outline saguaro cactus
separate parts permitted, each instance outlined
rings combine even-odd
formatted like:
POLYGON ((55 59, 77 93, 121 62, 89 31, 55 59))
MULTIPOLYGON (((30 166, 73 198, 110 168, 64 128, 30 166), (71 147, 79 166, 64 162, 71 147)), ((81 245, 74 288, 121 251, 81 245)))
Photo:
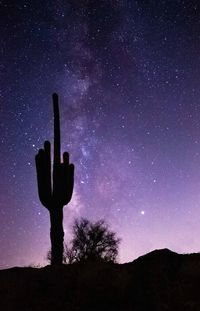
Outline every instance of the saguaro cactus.
POLYGON ((64 237, 63 224, 63 207, 69 203, 72 197, 74 180, 74 165, 69 163, 69 154, 66 152, 63 153, 63 162, 61 162, 60 139, 60 124, 58 100, 58 95, 53 93, 54 122, 54 149, 53 170, 53 174, 51 174, 52 169, 51 160, 51 145, 49 141, 45 141, 44 145, 44 149, 40 149, 35 158, 36 163, 36 167, 39 197, 41 202, 48 210, 50 214, 50 219, 51 227, 50 231, 51 245, 51 265, 57 265, 62 264, 63 258, 63 241, 64 237))

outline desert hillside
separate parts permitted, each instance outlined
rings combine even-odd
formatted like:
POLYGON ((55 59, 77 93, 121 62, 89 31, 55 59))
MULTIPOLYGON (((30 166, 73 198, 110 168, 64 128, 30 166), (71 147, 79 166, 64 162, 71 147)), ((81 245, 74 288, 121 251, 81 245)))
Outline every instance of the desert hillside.
POLYGON ((164 310, 181 311, 187 310, 200 311, 200 303, 199 287, 200 279, 200 254, 180 255, 173 252, 167 249, 156 250, 139 258, 131 263, 123 264, 87 264, 83 265, 77 264, 64 266, 53 269, 49 266, 40 269, 32 268, 14 268, 0 271, 0 310, 9 311, 15 310, 26 311, 36 311, 52 310, 59 311, 64 310, 77 311, 81 310, 102 311, 112 310, 117 311, 135 310, 133 311, 151 310, 166 311, 164 310))

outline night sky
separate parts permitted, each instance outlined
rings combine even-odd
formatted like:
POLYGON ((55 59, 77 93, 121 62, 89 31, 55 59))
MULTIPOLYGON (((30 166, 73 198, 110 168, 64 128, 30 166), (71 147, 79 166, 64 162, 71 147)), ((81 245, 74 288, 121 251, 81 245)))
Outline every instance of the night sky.
POLYGON ((72 201, 64 210, 65 240, 69 240, 74 217, 85 217, 95 221, 104 218, 121 239, 119 258, 120 263, 130 261, 156 248, 169 248, 174 251, 183 253, 200 251, 200 2, 191 0, 140 0, 136 1, 110 0, 28 1, 22 0, 10 1, 0 1, 1 60, 0 65, 1 92, 0 97, 0 164, 0 268, 33 264, 46 264, 45 257, 50 245, 48 211, 43 207, 38 198, 34 157, 44 141, 53 139, 53 124, 52 93, 57 92, 60 97, 62 151, 69 151, 71 160, 75 165, 75 186, 72 201))

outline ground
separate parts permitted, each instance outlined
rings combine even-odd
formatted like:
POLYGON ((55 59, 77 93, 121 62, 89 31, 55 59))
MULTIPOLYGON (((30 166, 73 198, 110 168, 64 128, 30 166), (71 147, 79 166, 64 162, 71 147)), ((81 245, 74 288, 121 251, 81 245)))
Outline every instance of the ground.
POLYGON ((40 269, 34 268, 14 268, 0 271, 0 310, 7 311, 32 311, 52 310, 59 311, 64 310, 77 311, 81 310, 94 311, 110 311, 114 310, 127 311, 131 310, 136 311, 151 310, 160 311, 171 310, 182 311, 187 310, 200 311, 200 303, 199 287, 200 279, 200 254, 180 255, 166 249, 154 251, 141 257, 134 261, 126 264, 75 264, 53 268, 49 266, 40 269))

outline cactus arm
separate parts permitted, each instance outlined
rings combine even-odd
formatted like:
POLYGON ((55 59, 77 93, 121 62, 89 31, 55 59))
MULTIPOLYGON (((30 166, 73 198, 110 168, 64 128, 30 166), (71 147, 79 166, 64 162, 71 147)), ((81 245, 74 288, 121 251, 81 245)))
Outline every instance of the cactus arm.
POLYGON ((43 189, 44 189, 45 176, 44 175, 44 150, 42 149, 40 149, 38 153, 35 157, 36 169, 37 176, 38 192, 41 203, 45 206, 46 206, 46 200, 43 189))
POLYGON ((64 182, 64 187, 63 192, 65 195, 64 201, 64 205, 67 205, 70 201, 72 197, 73 190, 74 184, 74 166, 71 162, 66 168, 65 167, 66 173, 64 177, 63 184, 64 182))
POLYGON ((65 197, 65 203, 64 205, 68 204, 71 199, 73 190, 74 182, 74 166, 71 162, 71 164, 69 164, 69 154, 68 152, 64 152, 63 155, 63 168, 64 174, 63 179, 64 187, 63 192, 64 192, 66 196, 65 197))
POLYGON ((69 164, 69 162, 65 163, 66 162, 62 162, 60 168, 60 174, 59 181, 60 179, 59 187, 60 193, 59 197, 61 201, 63 206, 68 204, 70 201, 72 196, 74 181, 74 166, 73 164, 69 164))
POLYGON ((51 145, 49 141, 45 141, 44 145, 45 159, 45 165, 46 187, 46 191, 48 199, 48 201, 47 203, 49 208, 51 207, 52 191, 51 173, 51 145))
POLYGON ((48 209, 50 208, 51 198, 51 178, 48 176, 51 176, 50 152, 50 144, 49 142, 45 142, 44 147, 44 149, 40 149, 38 153, 35 158, 38 187, 39 198, 40 198, 42 204, 48 209))

